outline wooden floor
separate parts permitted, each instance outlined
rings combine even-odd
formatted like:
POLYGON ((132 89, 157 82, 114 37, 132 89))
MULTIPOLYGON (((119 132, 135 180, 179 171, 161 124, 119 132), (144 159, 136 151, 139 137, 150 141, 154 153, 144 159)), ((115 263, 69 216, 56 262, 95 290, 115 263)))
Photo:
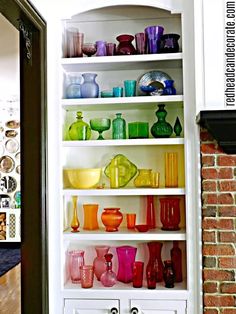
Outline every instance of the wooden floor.
POLYGON ((5 274, 4 275, 0 277, 0 313, 3 314, 19 314, 21 313, 20 306, 20 264, 17 265, 17 266, 13 268, 5 274))

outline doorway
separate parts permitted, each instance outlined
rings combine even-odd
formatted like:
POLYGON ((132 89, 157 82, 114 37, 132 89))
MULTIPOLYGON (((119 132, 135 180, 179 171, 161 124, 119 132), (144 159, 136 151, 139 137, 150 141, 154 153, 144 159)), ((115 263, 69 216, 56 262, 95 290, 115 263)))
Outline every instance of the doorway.
POLYGON ((21 212, 21 313, 28 314, 35 313, 40 314, 48 313, 47 288, 47 258, 46 235, 46 209, 47 197, 46 192, 47 188, 46 171, 46 102, 46 23, 31 5, 27 1, 19 0, 0 0, 0 13, 19 31, 20 77, 20 104, 21 134, 20 138, 21 146, 21 199, 22 203, 21 212))

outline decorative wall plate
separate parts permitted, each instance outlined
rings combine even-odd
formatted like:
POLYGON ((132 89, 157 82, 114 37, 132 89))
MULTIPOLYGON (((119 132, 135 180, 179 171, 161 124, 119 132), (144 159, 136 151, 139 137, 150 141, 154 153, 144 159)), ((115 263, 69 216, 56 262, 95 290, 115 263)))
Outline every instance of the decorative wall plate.
POLYGON ((6 130, 5 132, 5 136, 9 138, 13 138, 17 136, 18 134, 19 133, 15 130, 6 130))
POLYGON ((20 174, 21 172, 21 166, 19 164, 16 168, 16 173, 20 174))
POLYGON ((11 176, 5 176, 0 179, 0 190, 5 193, 11 193, 15 191, 17 187, 17 184, 16 179, 11 176))
POLYGON ((17 154, 16 152, 15 158, 17 162, 20 162, 20 152, 18 152, 17 154))
POLYGON ((6 150, 10 153, 16 153, 18 151, 19 147, 19 142, 15 139, 10 139, 6 141, 5 146, 6 150))
POLYGON ((0 159, 0 171, 5 172, 3 173, 8 173, 12 171, 13 171, 14 167, 15 167, 15 163, 13 159, 9 156, 2 156, 0 159))
POLYGON ((20 122, 17 120, 9 120, 11 121, 7 121, 6 124, 7 127, 12 129, 16 129, 20 127, 20 122))

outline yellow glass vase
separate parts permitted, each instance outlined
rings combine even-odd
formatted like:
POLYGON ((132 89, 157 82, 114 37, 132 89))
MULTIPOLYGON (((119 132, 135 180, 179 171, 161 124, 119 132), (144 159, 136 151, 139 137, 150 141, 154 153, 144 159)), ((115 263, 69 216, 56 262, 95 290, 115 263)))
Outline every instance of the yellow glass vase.
POLYGON ((165 153, 165 187, 178 187, 178 153, 176 152, 172 152, 168 153, 165 153))

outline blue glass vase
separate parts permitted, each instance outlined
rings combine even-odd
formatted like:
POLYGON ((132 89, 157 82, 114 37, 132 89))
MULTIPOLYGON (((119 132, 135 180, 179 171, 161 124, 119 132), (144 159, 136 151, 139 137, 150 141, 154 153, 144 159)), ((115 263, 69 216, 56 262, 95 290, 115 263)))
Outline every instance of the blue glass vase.
POLYGON ((97 74, 95 73, 83 73, 82 76, 84 80, 83 84, 81 86, 81 97, 84 98, 97 98, 99 95, 99 86, 96 82, 95 80, 97 76, 97 74))
POLYGON ((165 83, 165 87, 164 87, 162 95, 176 95, 176 90, 174 86, 174 80, 165 80, 164 83, 165 83))
POLYGON ((70 76, 69 79, 69 83, 66 89, 66 98, 70 99, 77 98, 81 98, 81 83, 82 79, 79 75, 79 77, 75 76, 70 76))

